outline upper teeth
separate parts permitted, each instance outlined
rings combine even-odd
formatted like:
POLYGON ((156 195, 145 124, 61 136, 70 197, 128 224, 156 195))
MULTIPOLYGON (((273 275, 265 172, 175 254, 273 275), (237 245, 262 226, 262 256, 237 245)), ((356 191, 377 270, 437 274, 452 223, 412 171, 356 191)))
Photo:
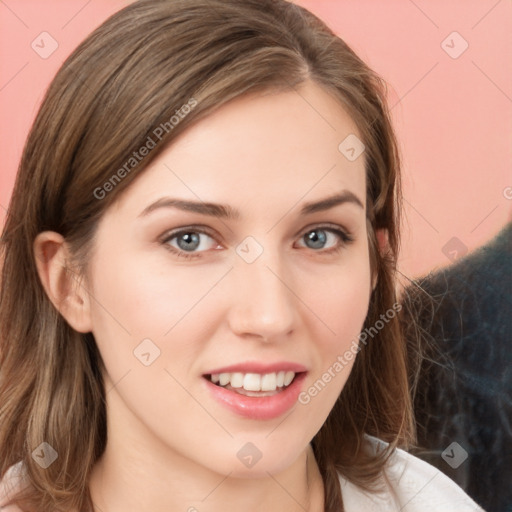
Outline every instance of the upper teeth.
POLYGON ((292 381, 296 372, 288 371, 281 371, 276 373, 271 373, 262 375, 254 373, 223 373, 211 375, 211 381, 220 385, 225 386, 229 384, 234 388, 243 388, 248 391, 274 391, 279 387, 288 386, 292 381))

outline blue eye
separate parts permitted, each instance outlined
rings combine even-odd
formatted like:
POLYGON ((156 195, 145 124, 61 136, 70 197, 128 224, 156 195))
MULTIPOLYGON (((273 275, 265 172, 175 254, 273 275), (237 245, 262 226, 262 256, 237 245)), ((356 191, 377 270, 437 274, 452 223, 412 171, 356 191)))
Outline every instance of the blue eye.
POLYGON ((191 232, 193 233, 185 233, 177 238, 178 244, 179 246, 181 241, 184 244, 180 248, 184 250, 195 249, 200 245, 200 237, 197 233, 191 232))
MULTIPOLYGON (((196 251, 201 245, 201 235, 205 236, 213 240, 211 236, 204 232, 197 229, 182 230, 171 234, 163 242, 170 251, 180 257, 191 258, 200 256, 200 254, 191 251, 196 251), (172 240, 176 240, 177 247, 170 245, 172 240)), ((202 250, 197 252, 203 252, 202 250)))
MULTIPOLYGON (((330 238, 329 235, 333 238, 337 237, 342 240, 343 244, 342 245, 351 241, 351 238, 345 233, 338 229, 319 227, 320 228, 315 228, 309 231, 301 237, 306 240, 306 243, 310 242, 309 248, 318 249, 324 249, 324 246, 330 238)), ((334 250, 339 246, 334 239, 334 250)))
POLYGON ((314 230, 305 235, 307 241, 311 241, 314 245, 313 249, 314 248, 323 248, 318 246, 322 246, 326 241, 328 237, 326 236, 325 231, 321 230, 314 230))
MULTIPOLYGON (((208 250, 201 238, 205 237, 216 243, 213 237, 202 229, 193 226, 188 228, 173 232, 162 240, 162 244, 172 253, 177 256, 189 259, 194 258, 201 257, 202 253, 208 250)), ((307 230, 300 238, 306 240, 306 247, 312 249, 316 252, 322 254, 328 254, 335 253, 340 251, 353 240, 352 236, 343 230, 331 227, 323 226, 307 230), (330 242, 329 247, 325 248, 325 245, 330 242)))

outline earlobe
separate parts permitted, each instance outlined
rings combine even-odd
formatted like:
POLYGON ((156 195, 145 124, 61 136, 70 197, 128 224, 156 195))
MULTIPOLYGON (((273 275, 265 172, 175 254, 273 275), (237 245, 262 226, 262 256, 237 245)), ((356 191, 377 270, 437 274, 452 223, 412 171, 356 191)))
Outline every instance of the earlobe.
MULTIPOLYGON (((388 251, 388 233, 387 229, 382 228, 375 231, 375 235, 377 242, 377 248, 380 254, 383 255, 388 251)), ((375 289, 378 281, 378 277, 376 273, 372 277, 372 293, 375 289)))
POLYGON ((61 314, 72 328, 79 332, 87 333, 92 330, 90 315, 90 296, 81 284, 80 276, 75 273, 68 265, 70 258, 68 247, 63 237, 58 232, 46 231, 38 234, 34 241, 33 248, 36 265, 40 280, 47 295, 55 307, 61 314))
POLYGON ((378 244, 378 248, 381 254, 387 253, 388 249, 388 233, 387 229, 382 229, 375 230, 376 237, 378 244))

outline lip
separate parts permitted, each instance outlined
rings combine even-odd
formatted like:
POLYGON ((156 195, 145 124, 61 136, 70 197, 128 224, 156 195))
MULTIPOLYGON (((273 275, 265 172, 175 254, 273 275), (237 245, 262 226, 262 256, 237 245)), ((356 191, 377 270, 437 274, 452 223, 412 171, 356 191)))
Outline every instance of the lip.
MULTIPOLYGON (((256 397, 242 395, 234 391, 226 389, 211 382, 207 377, 203 377, 204 384, 215 400, 229 410, 240 416, 250 419, 257 420, 269 420, 274 419, 282 415, 288 411, 297 403, 307 372, 303 371, 300 372, 296 371, 296 375, 291 384, 282 391, 272 396, 256 397)), ((275 365, 259 365, 257 372, 254 365, 249 367, 253 370, 248 370, 248 365, 237 365, 216 370, 211 373, 228 373, 238 371, 242 373, 271 373, 276 370, 269 370, 269 368, 275 368, 275 365), (227 368, 235 368, 230 370, 227 368)), ((295 371, 291 367, 286 371, 295 371)), ((280 366, 280 370, 284 370, 284 366, 280 366)))
POLYGON ((292 371, 295 373, 300 373, 308 371, 304 366, 296 363, 288 362, 278 362, 270 364, 265 364, 257 362, 249 362, 240 363, 220 368, 217 368, 207 372, 204 375, 218 374, 223 373, 256 373, 262 375, 282 371, 292 371))

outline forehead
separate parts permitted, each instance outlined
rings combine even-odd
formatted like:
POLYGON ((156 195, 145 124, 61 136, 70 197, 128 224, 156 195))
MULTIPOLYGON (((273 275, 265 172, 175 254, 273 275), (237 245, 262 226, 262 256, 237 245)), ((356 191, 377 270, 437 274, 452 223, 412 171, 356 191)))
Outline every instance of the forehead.
POLYGON ((250 207, 255 214, 272 218, 286 207, 327 197, 343 190, 350 190, 365 204, 365 188, 364 153, 355 159, 349 159, 343 151, 343 141, 351 137, 361 138, 357 127, 340 102, 315 83, 306 81, 299 89, 276 93, 265 92, 237 98, 224 105, 186 130, 162 152, 125 192, 118 203, 117 208, 132 216, 141 212, 147 204, 165 195, 187 199, 217 202, 231 205, 243 214, 250 207))

